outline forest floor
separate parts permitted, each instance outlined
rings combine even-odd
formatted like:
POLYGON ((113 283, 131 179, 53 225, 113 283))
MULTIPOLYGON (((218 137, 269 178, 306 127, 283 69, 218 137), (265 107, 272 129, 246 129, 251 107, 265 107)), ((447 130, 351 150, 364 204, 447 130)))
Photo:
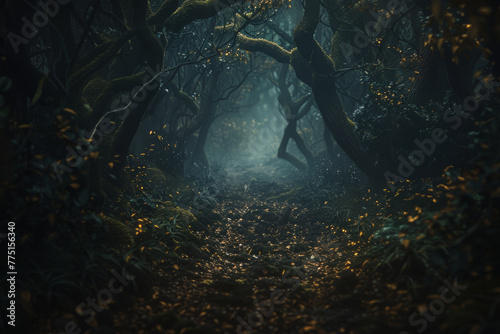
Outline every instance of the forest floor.
POLYGON ((115 290, 116 278, 107 285, 114 291, 110 302, 94 304, 105 296, 107 277, 95 286, 97 292, 87 299, 86 292, 73 299, 86 301, 78 305, 72 300, 55 310, 46 309, 46 316, 39 316, 35 327, 39 333, 105 334, 120 333, 210 334, 253 333, 272 334, 333 333, 496 333, 500 328, 500 277, 496 274, 498 229, 490 221, 491 217, 479 197, 468 192, 463 184, 456 186, 449 179, 438 181, 424 180, 392 193, 386 190, 375 193, 356 180, 325 184, 323 179, 300 174, 263 173, 263 169, 225 172, 203 181, 180 184, 164 193, 154 193, 154 187, 165 189, 176 181, 158 178, 150 168, 142 167, 138 176, 143 184, 134 184, 141 192, 101 216, 108 223, 107 242, 124 260, 120 263, 130 276, 118 279, 126 288, 115 290), (460 217, 475 217, 470 224, 460 217))
MULTIPOLYGON (((398 333, 408 327, 412 296, 404 287, 385 280, 382 275, 365 268, 370 259, 363 255, 369 242, 363 232, 366 226, 350 228, 335 223, 328 201, 290 183, 271 181, 259 181, 254 178, 228 187, 214 208, 205 211, 207 230, 196 232, 202 243, 202 253, 195 256, 180 253, 176 261, 158 267, 156 281, 140 296, 120 295, 117 305, 111 305, 113 322, 105 321, 118 333, 327 333, 398 333)), ((335 208, 342 208, 349 216, 362 218, 379 210, 380 203, 372 201, 373 205, 367 209, 363 195, 367 191, 353 188, 335 197, 335 208)))

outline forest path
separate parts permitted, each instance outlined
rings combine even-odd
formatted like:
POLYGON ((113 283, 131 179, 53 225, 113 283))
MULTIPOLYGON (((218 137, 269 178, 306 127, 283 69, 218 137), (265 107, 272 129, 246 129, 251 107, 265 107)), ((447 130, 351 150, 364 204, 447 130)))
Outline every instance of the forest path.
POLYGON ((148 330, 144 331, 138 328, 136 332, 153 333, 335 333, 347 332, 354 327, 356 332, 368 333, 385 326, 395 312, 379 307, 384 298, 396 295, 395 286, 381 286, 376 280, 370 279, 360 269, 367 260, 360 255, 364 243, 357 234, 353 235, 344 229, 326 223, 329 212, 319 208, 311 209, 312 203, 297 203, 285 198, 296 190, 284 189, 285 195, 269 196, 276 184, 261 182, 248 188, 232 187, 213 211, 222 219, 210 225, 211 232, 204 236, 206 244, 201 247, 207 256, 201 257, 183 256, 179 264, 173 264, 170 270, 160 270, 161 283, 154 286, 153 300, 143 299, 147 314, 137 314, 135 323, 147 322, 148 330), (384 317, 383 324, 377 323, 376 316, 384 317))

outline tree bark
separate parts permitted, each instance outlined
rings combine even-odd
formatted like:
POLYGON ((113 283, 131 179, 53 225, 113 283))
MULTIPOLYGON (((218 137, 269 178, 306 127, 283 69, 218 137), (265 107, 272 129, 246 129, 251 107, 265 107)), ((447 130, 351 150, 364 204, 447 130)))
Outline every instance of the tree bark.
POLYGON ((377 186, 384 184, 383 172, 379 170, 376 165, 376 161, 372 155, 364 150, 359 139, 355 133, 353 124, 348 118, 341 104, 335 88, 335 79, 333 75, 335 72, 335 67, 333 61, 313 38, 319 20, 320 0, 307 0, 303 18, 294 31, 294 39, 298 49, 303 58, 306 59, 314 70, 312 81, 312 88, 316 102, 325 122, 338 144, 344 151, 369 179, 371 183, 377 186))
POLYGON ((205 147, 211 125, 215 119, 211 114, 205 121, 199 131, 197 140, 190 160, 188 166, 187 170, 188 174, 190 173, 203 172, 209 170, 209 162, 206 154, 205 147))
POLYGON ((289 66, 288 64, 283 64, 280 72, 278 82, 278 86, 280 93, 278 100, 284 111, 285 116, 288 123, 286 127, 279 147, 277 157, 286 160, 299 169, 314 169, 314 157, 312 153, 306 145, 303 139, 297 131, 297 123, 299 119, 307 114, 311 107, 311 103, 304 105, 304 103, 309 99, 309 95, 305 95, 295 101, 290 94, 286 80, 289 66), (293 155, 287 152, 287 147, 289 139, 293 139, 295 142, 299 150, 306 159, 307 165, 305 164, 293 155), (299 115, 300 108, 304 108, 301 111, 299 115))

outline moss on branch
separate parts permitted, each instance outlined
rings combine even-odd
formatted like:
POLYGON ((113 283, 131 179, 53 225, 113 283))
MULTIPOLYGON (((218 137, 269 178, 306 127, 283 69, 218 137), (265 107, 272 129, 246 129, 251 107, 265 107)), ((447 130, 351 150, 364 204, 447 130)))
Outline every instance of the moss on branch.
POLYGON ((168 88, 171 89, 175 97, 182 101, 186 106, 189 110, 191 110, 194 115, 197 115, 200 111, 200 109, 193 98, 192 98, 186 93, 180 90, 174 82, 170 82, 168 85, 168 88))
POLYGON ((87 121, 89 125, 95 125, 103 115, 106 110, 108 109, 108 105, 111 98, 122 92, 129 92, 136 86, 140 86, 142 83, 146 72, 141 72, 136 74, 129 76, 122 77, 114 79, 108 82, 98 95, 93 109, 94 109, 91 116, 87 121))
POLYGON ((166 20, 165 27, 172 32, 180 32, 183 27, 196 20, 209 18, 226 8, 238 3, 243 2, 247 0, 207 0, 203 1, 197 0, 187 0, 166 20))
POLYGON ((239 47, 247 51, 252 52, 261 52, 273 58, 280 63, 289 63, 291 53, 277 44, 273 42, 263 39, 258 39, 250 38, 240 33, 237 36, 237 40, 239 47))
POLYGON ((129 30, 114 40, 103 44, 97 47, 94 51, 77 62, 75 66, 75 70, 70 77, 70 83, 74 84, 76 82, 90 75, 115 58, 118 52, 127 41, 133 36, 133 32, 129 30))

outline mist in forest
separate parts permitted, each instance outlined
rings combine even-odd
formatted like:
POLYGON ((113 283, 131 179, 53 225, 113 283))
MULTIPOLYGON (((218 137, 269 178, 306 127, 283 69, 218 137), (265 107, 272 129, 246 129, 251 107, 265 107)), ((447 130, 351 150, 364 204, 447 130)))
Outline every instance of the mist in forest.
POLYGON ((277 159, 277 152, 284 129, 286 125, 286 121, 279 112, 276 92, 270 91, 265 95, 258 96, 256 105, 244 110, 226 114, 214 122, 212 130, 207 141, 208 145, 207 150, 209 153, 211 166, 222 168, 229 168, 234 167, 242 169, 259 166, 275 164, 277 159))

